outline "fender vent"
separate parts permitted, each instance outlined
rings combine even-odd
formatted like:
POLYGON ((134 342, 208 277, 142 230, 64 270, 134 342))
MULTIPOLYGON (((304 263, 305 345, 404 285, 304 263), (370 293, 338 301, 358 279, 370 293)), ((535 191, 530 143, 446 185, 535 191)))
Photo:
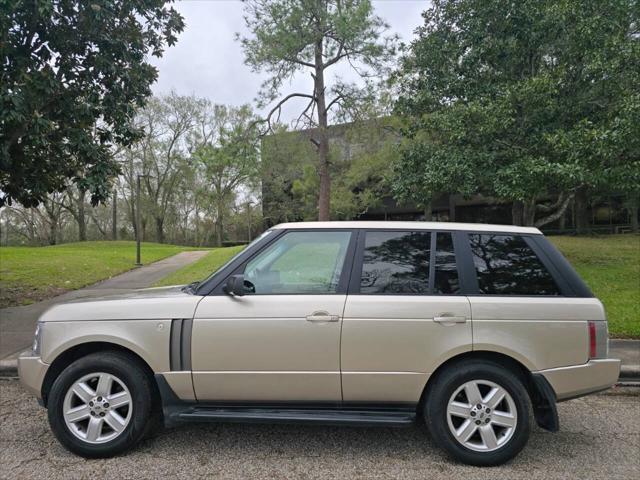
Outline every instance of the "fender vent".
POLYGON ((173 319, 171 323, 170 340, 170 371, 186 371, 191 370, 191 349, 192 327, 192 319, 173 319))

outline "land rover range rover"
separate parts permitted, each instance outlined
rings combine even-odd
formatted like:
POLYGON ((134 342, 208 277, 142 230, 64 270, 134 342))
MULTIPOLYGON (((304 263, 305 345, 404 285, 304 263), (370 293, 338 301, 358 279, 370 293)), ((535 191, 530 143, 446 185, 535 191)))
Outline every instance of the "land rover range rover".
POLYGON ((555 403, 611 387, 618 377, 619 360, 608 359, 607 323, 604 309, 560 253, 534 228, 472 224, 399 222, 326 222, 283 224, 270 229, 207 279, 190 285, 134 291, 125 295, 77 301, 52 307, 39 320, 32 352, 18 359, 22 382, 46 406, 52 431, 66 448, 84 457, 108 457, 133 447, 142 437, 150 418, 158 410, 167 426, 194 421, 231 422, 293 422, 355 425, 402 426, 424 421, 436 443, 456 459, 474 465, 497 465, 513 457, 526 445, 533 419, 543 428, 554 432, 560 427, 555 403))

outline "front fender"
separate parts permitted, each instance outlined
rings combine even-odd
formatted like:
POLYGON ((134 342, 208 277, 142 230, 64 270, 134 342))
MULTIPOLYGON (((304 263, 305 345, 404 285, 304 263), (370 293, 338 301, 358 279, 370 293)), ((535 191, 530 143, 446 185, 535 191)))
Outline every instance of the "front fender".
POLYGON ((171 318, 162 320, 121 320, 78 322, 68 322, 60 321, 44 323, 41 358, 44 363, 51 364, 62 353, 76 346, 92 342, 103 342, 118 345, 134 352, 146 362, 154 372, 170 371, 169 352, 169 341, 171 326, 171 318))

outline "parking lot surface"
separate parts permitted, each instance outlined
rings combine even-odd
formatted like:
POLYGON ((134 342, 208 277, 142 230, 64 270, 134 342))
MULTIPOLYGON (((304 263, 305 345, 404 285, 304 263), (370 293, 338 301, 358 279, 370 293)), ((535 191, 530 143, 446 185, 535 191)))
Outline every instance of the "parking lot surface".
POLYGON ((401 429, 217 424, 196 425, 158 431, 127 455, 104 460, 86 460, 69 453, 58 444, 49 429, 45 412, 15 379, 0 379, 0 478, 41 478, 51 480, 59 478, 119 479, 124 478, 148 479, 163 478, 225 478, 314 479, 318 478, 409 479, 445 478, 452 479, 553 479, 558 478, 603 479, 640 479, 640 388, 622 387, 600 394, 559 404, 561 432, 552 434, 534 427, 530 443, 512 463, 497 468, 483 469, 456 464, 437 449, 422 426, 401 429))

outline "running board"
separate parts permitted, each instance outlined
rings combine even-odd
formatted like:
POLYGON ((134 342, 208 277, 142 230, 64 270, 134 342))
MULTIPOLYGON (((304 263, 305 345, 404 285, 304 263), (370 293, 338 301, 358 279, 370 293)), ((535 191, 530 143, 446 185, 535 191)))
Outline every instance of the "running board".
POLYGON ((165 426, 170 427, 190 422, 258 423, 343 425, 356 426, 410 426, 416 422, 416 405, 383 406, 379 405, 364 406, 314 405, 251 405, 246 404, 242 405, 200 404, 179 399, 173 391, 162 374, 156 374, 155 377, 160 395, 165 426))
POLYGON ((211 422, 289 424, 308 424, 362 426, 388 426, 392 427, 409 426, 415 423, 416 415, 414 411, 402 410, 398 411, 388 410, 366 410, 312 409, 278 408, 233 408, 195 407, 186 411, 180 412, 175 419, 184 422, 211 422))

